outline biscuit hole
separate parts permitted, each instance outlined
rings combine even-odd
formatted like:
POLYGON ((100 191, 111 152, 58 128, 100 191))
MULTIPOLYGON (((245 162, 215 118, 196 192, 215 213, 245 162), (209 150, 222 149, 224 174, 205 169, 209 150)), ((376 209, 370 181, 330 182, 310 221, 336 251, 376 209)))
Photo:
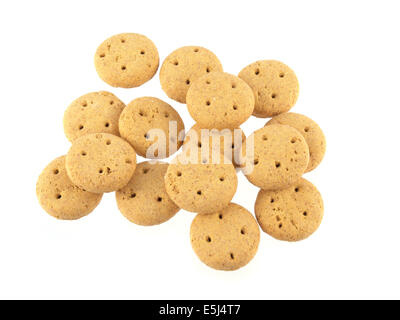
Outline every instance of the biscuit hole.
POLYGON ((267 139, 269 138, 265 135, 263 135, 262 139, 265 141, 269 140, 267 139))
POLYGON ((56 199, 61 199, 62 197, 62 195, 61 194, 57 194, 56 197, 56 199))
POLYGON ((162 197, 158 197, 157 200, 159 202, 161 202, 162 201, 162 197))
POLYGON ((274 92, 271 96, 272 99, 275 99, 276 98, 276 94, 274 92))
POLYGON ((219 219, 222 220, 223 219, 223 215, 221 214, 219 214, 219 219))
POLYGON ((243 227, 240 232, 241 232, 242 235, 245 235, 246 234, 246 230, 245 227, 243 227))
POLYGON ((196 48, 195 47, 194 52, 199 52, 199 50, 200 49, 196 48))
POLYGON ((203 194, 202 193, 201 190, 198 190, 197 193, 199 195, 203 194))
POLYGON ((145 115, 143 111, 139 111, 139 115, 143 117, 145 115))
POLYGON ((280 78, 283 78, 285 75, 282 71, 279 75, 280 78))
POLYGON ((101 174, 103 173, 103 169, 99 169, 98 173, 99 171, 99 174, 101 174))
POLYGON ((110 145, 111 143, 110 139, 109 141, 108 139, 106 142, 106 145, 110 145))
POLYGON ((124 161, 128 164, 131 164, 133 162, 129 159, 127 159, 124 161))
POLYGON ((170 116, 168 115, 170 114, 166 113, 164 114, 165 118, 168 118, 170 116))
POLYGON ((255 75, 259 75, 260 74, 260 70, 258 69, 255 70, 255 75))
POLYGON ((208 80, 206 80, 206 84, 210 84, 212 83, 208 80))
POLYGON ((87 154, 85 151, 81 151, 81 155, 84 156, 88 155, 87 154))
POLYGON ((82 126, 81 124, 79 127, 79 130, 83 130, 84 128, 83 124, 82 126))
POLYGON ((136 193, 131 193, 130 196, 130 198, 135 198, 136 197, 136 193))
POLYGON ((258 165, 259 161, 260 160, 255 159, 257 160, 254 160, 253 164, 256 165, 258 165))
POLYGON ((283 224, 281 223, 277 226, 280 228, 282 228, 283 224))
POLYGON ((230 257, 233 261, 234 259, 234 254, 232 253, 230 253, 230 257))
POLYGON ((310 128, 309 130, 309 127, 305 127, 304 130, 305 132, 309 132, 310 128))
POLYGON ((126 66, 122 66, 121 69, 121 70, 125 71, 123 70, 126 70, 126 66))
POLYGON ((211 105, 211 102, 210 101, 206 101, 206 105, 209 106, 211 105))
POLYGON ((278 168, 281 166, 280 162, 276 161, 275 162, 275 167, 278 168))
POLYGON ((143 174, 147 174, 149 170, 150 169, 147 168, 143 169, 143 174))
POLYGON ((54 172, 53 173, 56 175, 60 172, 58 171, 60 170, 56 169, 52 171, 54 172))
POLYGON ((206 69, 207 74, 208 73, 212 70, 208 67, 206 69))
POLYGON ((307 216, 308 213, 305 211, 303 212, 303 216, 307 216))
POLYGON ((271 197, 270 203, 274 203, 275 200, 272 198, 271 197))
POLYGON ((236 84, 234 82, 232 85, 233 90, 234 89, 236 88, 236 84))
POLYGON ((207 236, 206 239, 207 242, 211 242, 212 241, 210 236, 207 236))
POLYGON ((222 183, 224 181, 224 177, 220 177, 219 179, 222 183))
POLYGON ((173 63, 176 67, 177 65, 178 67, 179 63, 178 61, 174 61, 173 63))
POLYGON ((233 109, 236 110, 239 108, 235 105, 233 105, 233 109))
POLYGON ((299 192, 299 188, 297 186, 294 190, 296 193, 299 192))
POLYGON ((188 78, 186 81, 187 86, 188 85, 190 85, 190 80, 188 78))
POLYGON ((110 125, 109 121, 108 123, 107 121, 105 124, 105 127, 109 127, 110 125))
POLYGON ((83 106, 81 107, 87 107, 87 102, 85 101, 84 102, 83 101, 81 105, 83 106))
POLYGON ((146 133, 144 136, 144 137, 146 140, 149 139, 149 135, 146 133))
POLYGON ((100 54, 99 56, 100 58, 104 58, 105 56, 104 52, 103 54, 100 54))
POLYGON ((121 43, 125 43, 125 39, 121 39, 121 43))
POLYGON ((178 177, 181 177, 182 175, 182 173, 178 171, 177 174, 178 177))
POLYGON ((115 102, 111 100, 110 103, 110 105, 113 105, 114 103, 115 102))
POLYGON ((291 139, 291 143, 295 143, 297 139, 294 137, 291 139))
POLYGON ((145 53, 145 51, 143 50, 139 52, 141 53, 139 54, 144 55, 145 53))

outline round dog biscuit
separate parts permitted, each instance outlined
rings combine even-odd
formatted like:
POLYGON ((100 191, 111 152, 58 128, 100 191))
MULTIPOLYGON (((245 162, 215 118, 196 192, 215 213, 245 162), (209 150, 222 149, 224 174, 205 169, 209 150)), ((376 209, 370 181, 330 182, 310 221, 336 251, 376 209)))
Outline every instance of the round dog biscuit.
POLYGON ((226 208, 213 214, 203 215, 197 215, 192 223, 190 233, 192 248, 201 261, 210 267, 219 270, 236 270, 248 264, 256 254, 258 248, 260 237, 260 232, 256 221, 249 211, 237 204, 230 203, 226 208))
POLYGON ((63 122, 65 135, 70 142, 81 136, 91 133, 109 133, 119 136, 118 122, 121 113, 125 106, 125 104, 110 92, 101 91, 85 94, 71 103, 65 112, 63 122))
POLYGON ((309 118, 303 115, 295 113, 285 113, 277 116, 271 119, 266 125, 279 124, 288 125, 298 130, 302 134, 305 139, 307 143, 309 148, 310 158, 308 166, 306 172, 312 171, 314 169, 320 164, 324 156, 326 149, 326 142, 325 137, 321 129, 316 122, 309 118))
POLYGON ((168 157, 174 153, 181 147, 184 133, 184 124, 178 113, 167 103, 159 99, 151 97, 142 97, 134 100, 128 104, 121 114, 119 122, 120 133, 122 138, 126 139, 134 148, 137 153, 141 156, 154 159, 155 158, 159 159, 168 157), (150 149, 148 149, 157 142, 158 146, 154 146, 150 149))
POLYGON ((78 219, 87 215, 94 210, 99 203, 103 195, 85 191, 79 188, 72 183, 67 174, 65 166, 65 156, 61 156, 52 161, 43 171, 38 178, 36 186, 36 193, 40 204, 47 213, 56 218, 64 220, 73 220, 78 219))
POLYGON ((302 177, 298 182, 287 188, 277 191, 260 190, 255 204, 255 213, 258 221, 263 231, 277 239, 287 241, 299 241, 305 239, 315 232, 319 226, 323 217, 323 201, 319 192, 315 186, 302 177))
POLYGON ((202 128, 196 123, 187 133, 185 137, 184 144, 185 145, 193 141, 200 149, 203 145, 208 143, 208 147, 219 147, 220 152, 227 158, 232 161, 235 167, 239 166, 238 162, 241 150, 241 145, 245 142, 246 137, 243 131, 239 128, 234 129, 234 130, 226 128, 221 130, 215 129, 208 129, 202 128), (193 140, 193 134, 195 135, 193 140))
POLYGON ((238 182, 236 172, 233 164, 218 151, 212 152, 208 149, 202 148, 184 148, 182 153, 175 157, 169 166, 165 178, 165 184, 168 195, 179 207, 188 211, 204 214, 213 213, 226 207, 232 199, 236 191, 238 182))
POLYGON ((164 61, 160 70, 160 80, 162 88, 164 91, 170 98, 182 103, 186 103, 186 94, 191 84, 203 75, 216 71, 223 71, 222 65, 216 56, 210 51, 205 48, 197 46, 186 46, 173 51, 164 61))
POLYGON ((297 100, 299 92, 299 84, 295 73, 286 65, 281 62, 274 60, 261 60, 253 63, 244 68, 239 74, 239 78, 243 79, 253 90, 255 99, 255 105, 253 115, 262 118, 275 116, 288 111, 293 107, 297 100))
POLYGON ((158 162, 154 163, 148 162, 143 162, 138 164, 136 169, 129 183, 123 188, 116 192, 116 198, 119 210, 127 219, 136 224, 145 226, 158 225, 172 218, 179 210, 179 209, 166 193, 164 181, 164 177, 168 167, 167 163, 158 162))
POLYGON ((209 74, 205 75, 193 82, 188 91, 186 101, 189 112, 193 119, 201 126, 205 128, 236 128, 250 117, 254 108, 254 96, 250 87, 241 79, 231 74, 220 72, 214 72, 209 74))
POLYGON ((109 192, 118 190, 124 187, 130 180, 136 167, 136 155, 134 150, 129 143, 118 137, 107 133, 98 133, 96 134, 89 134, 76 139, 69 150, 66 159, 66 167, 68 175, 72 182, 79 187, 91 192, 98 193, 109 192))
POLYGON ((268 125, 256 131, 247 138, 242 148, 243 156, 245 160, 245 169, 244 173, 251 183, 263 189, 270 190, 282 189, 288 187, 300 179, 307 167, 309 159, 309 150, 306 142, 303 136, 295 129, 289 126, 283 125, 268 125), (251 148, 246 146, 252 141, 254 145, 254 154, 244 154, 251 148))
POLYGON ((155 74, 159 65, 159 57, 157 49, 152 41, 143 35, 132 33, 123 33, 111 37, 104 41, 98 48, 95 55, 95 67, 100 78, 105 82, 114 87, 130 88, 139 86, 151 79, 155 74))

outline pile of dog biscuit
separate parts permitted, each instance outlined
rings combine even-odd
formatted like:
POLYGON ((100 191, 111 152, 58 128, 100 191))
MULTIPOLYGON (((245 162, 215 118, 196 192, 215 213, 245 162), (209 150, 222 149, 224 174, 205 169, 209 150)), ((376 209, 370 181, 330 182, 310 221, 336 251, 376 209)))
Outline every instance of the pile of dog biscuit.
MULTIPOLYGON (((100 202, 104 192, 115 192, 117 205, 121 213, 134 224, 145 226, 158 225, 170 219, 181 209, 196 213, 190 231, 192 248, 203 263, 217 270, 235 270, 246 265, 256 254, 260 239, 259 226, 266 233, 279 240, 298 241, 309 237, 320 225, 323 215, 323 203, 320 193, 312 183, 302 178, 303 174, 315 169, 323 159, 326 146, 324 134, 314 121, 303 115, 289 112, 296 102, 299 94, 299 85, 295 73, 283 63, 273 60, 257 61, 246 66, 237 76, 224 72, 221 62, 211 51, 199 46, 186 46, 176 50, 166 57, 161 66, 159 76, 162 89, 169 98, 186 105, 196 124, 186 132, 184 124, 178 112, 169 104, 155 97, 138 97, 126 105, 112 93, 103 91, 85 94, 72 102, 66 110, 63 119, 65 135, 72 145, 67 153, 49 163, 37 179, 36 192, 40 204, 47 213, 59 219, 72 220, 81 218, 93 211, 100 202), (260 188, 254 207, 256 219, 246 208, 231 202, 238 185, 237 174, 244 174, 250 183, 260 188), (265 125, 247 137, 239 127, 252 116, 271 119, 265 125), (136 155, 150 159, 137 164, 136 155), (170 164, 158 160, 174 156, 170 164)), ((95 67, 100 78, 110 86, 126 88, 138 87, 153 78, 159 67, 159 54, 153 42, 145 36, 132 33, 114 35, 102 43, 95 52, 95 67)))

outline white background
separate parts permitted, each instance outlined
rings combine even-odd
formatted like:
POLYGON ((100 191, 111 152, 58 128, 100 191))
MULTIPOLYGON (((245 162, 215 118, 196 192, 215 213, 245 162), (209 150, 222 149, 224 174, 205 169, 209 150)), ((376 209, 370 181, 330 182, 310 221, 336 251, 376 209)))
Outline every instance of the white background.
MULTIPOLYGON (((400 275, 399 144, 400 87, 399 10, 396 1, 109 1, 2 1, 0 5, 0 92, 1 136, 0 279, 0 298, 108 298, 151 299, 199 298, 212 299, 323 298, 399 298, 400 275), (180 112, 188 129, 194 123, 185 106, 168 99, 160 87, 158 74, 149 82, 136 89, 115 89, 102 82, 96 74, 93 58, 97 46, 108 37, 121 31, 146 34, 158 46, 161 62, 172 50, 185 45, 199 45, 211 49, 222 61, 225 71, 236 74, 247 64, 260 59, 278 59, 292 67, 300 80, 300 97, 292 111, 305 114, 319 123, 327 137, 327 152, 323 163, 306 177, 318 187, 324 198, 325 216, 320 229, 307 240, 297 243, 278 242, 262 232, 259 250, 254 260, 244 268, 234 272, 215 271, 201 264, 190 247, 189 228, 194 214, 182 211, 164 225, 153 227, 139 227, 129 222, 118 212, 113 194, 105 195, 99 207, 89 216, 74 222, 59 221, 46 214, 38 204, 35 193, 36 180, 41 171, 52 159, 66 153, 70 145, 63 134, 62 119, 65 108, 77 97, 91 91, 110 90, 127 103, 137 97, 148 95, 156 96, 168 102, 180 112)), ((234 201, 253 211, 257 190, 240 173, 240 184, 234 201)), ((266 120, 253 117, 242 126, 247 135, 264 124, 266 120)))

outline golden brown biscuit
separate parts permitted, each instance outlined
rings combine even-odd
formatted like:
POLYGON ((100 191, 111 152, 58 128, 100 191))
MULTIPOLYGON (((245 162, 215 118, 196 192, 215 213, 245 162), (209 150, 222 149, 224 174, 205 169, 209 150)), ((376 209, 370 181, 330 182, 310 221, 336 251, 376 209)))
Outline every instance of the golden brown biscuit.
POLYGON ((162 88, 164 91, 170 98, 182 103, 186 103, 186 94, 191 84, 203 75, 216 71, 223 71, 221 63, 213 53, 205 48, 197 46, 186 46, 173 51, 164 61, 160 70, 160 80, 162 88))
POLYGON ((244 142, 246 138, 245 134, 240 128, 232 129, 225 128, 220 130, 216 129, 206 129, 199 126, 199 124, 195 124, 187 133, 185 137, 184 144, 190 143, 193 133, 194 132, 196 134, 195 139, 192 140, 200 149, 203 145, 208 143, 209 147, 218 146, 221 153, 227 158, 232 161, 235 167, 239 166, 238 160, 240 159, 241 146, 244 142), (202 134, 202 129, 203 131, 203 137, 202 134))
POLYGON ((79 187, 91 192, 100 193, 115 191, 124 187, 130 180, 136 167, 136 155, 134 150, 129 143, 118 137, 107 133, 99 133, 95 134, 89 134, 76 139, 69 150, 66 159, 66 167, 68 175, 72 182, 79 187))
POLYGON ((98 48, 95 55, 95 67, 100 78, 111 86, 116 87, 130 88, 139 86, 151 79, 155 74, 159 65, 159 57, 157 49, 152 41, 143 35, 132 33, 123 33, 111 37, 104 41, 98 48))
POLYGON ((279 124, 288 125, 298 130, 302 134, 305 139, 307 143, 309 148, 310 158, 308 166, 306 172, 312 171, 314 169, 320 164, 324 156, 326 149, 326 142, 325 137, 321 129, 316 122, 309 118, 303 115, 295 113, 285 113, 277 116, 271 119, 266 125, 279 124))
POLYGON ((280 240, 291 241, 297 241, 305 239, 317 230, 322 220, 324 211, 322 198, 319 192, 315 186, 305 179, 301 178, 298 182, 287 188, 277 191, 272 191, 260 190, 255 205, 255 213, 258 221, 263 231, 275 238, 280 240))
POLYGON ((116 198, 119 210, 127 219, 136 224, 145 226, 158 225, 172 218, 179 210, 179 209, 166 193, 164 181, 164 177, 168 167, 168 163, 158 162, 143 162, 138 164, 136 169, 129 183, 123 188, 116 192, 116 198))
POLYGON ((56 218, 64 220, 73 220, 78 219, 87 215, 94 210, 99 203, 103 195, 85 191, 79 188, 72 183, 67 174, 65 166, 65 156, 61 156, 52 161, 43 171, 38 178, 36 186, 36 193, 40 204, 47 213, 56 218))
POLYGON ((119 136, 118 121, 121 113, 125 106, 125 104, 110 92, 101 91, 86 94, 73 101, 65 111, 63 122, 65 135, 70 142, 81 136, 91 133, 109 133, 119 136))
POLYGON ((183 152, 176 156, 169 166, 165 178, 165 184, 167 192, 170 197, 179 207, 188 211, 204 214, 215 212, 224 208, 230 203, 237 189, 237 177, 235 169, 232 163, 227 159, 217 150, 214 152, 210 152, 204 148, 183 148, 183 152))
POLYGON ((261 60, 253 63, 244 68, 239 74, 239 78, 243 79, 253 90, 255 98, 255 106, 253 114, 254 116, 262 118, 275 116, 288 111, 293 107, 297 100, 299 92, 299 84, 295 73, 286 65, 281 62, 274 60, 261 60))
POLYGON ((184 133, 184 124, 178 113, 167 103, 159 99, 152 97, 142 97, 134 100, 128 104, 121 114, 119 122, 120 133, 122 138, 126 139, 134 148, 137 153, 141 156, 154 159, 155 158, 159 159, 168 157, 174 153, 181 147, 184 133), (160 129, 163 136, 158 137, 154 129, 160 129), (160 145, 154 149, 155 146, 149 149, 156 142, 160 145))
POLYGON ((205 128, 235 128, 239 126, 251 116, 254 108, 254 96, 250 87, 241 79, 231 74, 220 72, 215 72, 205 75, 193 82, 188 91, 186 99, 188 110, 193 119, 201 126, 205 128))
POLYGON ((197 215, 193 221, 191 227, 191 240, 192 248, 201 261, 210 267, 219 270, 236 270, 248 264, 256 254, 258 248, 260 237, 260 232, 257 223, 251 213, 239 205, 230 202, 228 207, 215 213, 206 215, 197 215))
POLYGON ((287 187, 298 181, 306 169, 309 161, 309 152, 307 144, 303 136, 295 129, 289 126, 281 125, 268 125, 256 131, 250 136, 246 140, 242 148, 242 152, 244 156, 246 169, 244 173, 249 181, 253 184, 263 189, 270 190, 282 189, 287 187), (254 155, 248 154, 251 149, 249 143, 254 142, 254 155))

